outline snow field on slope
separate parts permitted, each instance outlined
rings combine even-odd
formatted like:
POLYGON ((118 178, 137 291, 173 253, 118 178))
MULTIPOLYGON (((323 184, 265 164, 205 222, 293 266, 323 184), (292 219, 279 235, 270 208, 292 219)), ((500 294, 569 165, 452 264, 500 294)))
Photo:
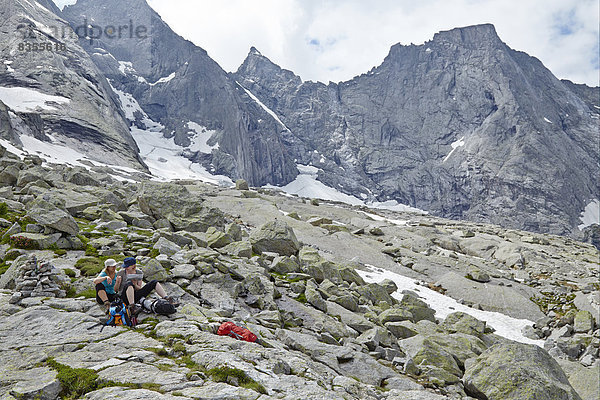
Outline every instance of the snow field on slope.
MULTIPOLYGON (((0 139, 0 144, 10 152, 18 156, 22 159, 29 154, 38 156, 45 160, 41 165, 45 166, 48 164, 56 164, 67 165, 75 167, 83 167, 89 170, 90 166, 89 163, 95 166, 102 167, 107 167, 125 173, 137 173, 138 171, 132 168, 102 163, 88 158, 86 156, 67 146, 59 142, 50 135, 51 142, 41 141, 33 137, 25 135, 19 137, 25 150, 21 150, 15 147, 7 140, 0 139)), ((111 174, 112 177, 120 181, 134 181, 119 175, 111 174)))
POLYGON ((15 112, 32 112, 39 108, 46 111, 53 111, 57 109, 46 103, 66 104, 70 103, 70 99, 64 97, 45 94, 35 90, 27 88, 15 87, 0 87, 0 100, 15 112))
MULTIPOLYGON (((351 205, 360 206, 365 206, 380 209, 384 209, 401 212, 411 212, 423 214, 428 214, 425 211, 401 204, 394 200, 383 202, 366 202, 353 196, 345 194, 335 189, 328 186, 317 180, 319 171, 318 167, 296 164, 300 173, 294 181, 284 186, 279 187, 271 185, 266 185, 265 188, 278 189, 290 194, 295 194, 302 197, 319 199, 346 203, 351 205)), ((369 214, 373 219, 377 219, 377 216, 369 214)), ((392 223, 397 224, 397 221, 392 223)))
MULTIPOLYGON (((165 138, 162 133, 164 126, 157 122, 151 120, 131 94, 112 88, 121 100, 123 110, 128 120, 134 121, 136 112, 141 113, 143 123, 147 129, 140 129, 132 124, 130 131, 140 150, 140 154, 152 174, 157 180, 166 181, 180 179, 193 179, 222 186, 233 186, 232 180, 225 176, 210 174, 202 165, 192 162, 183 156, 184 148, 175 144, 174 138, 165 138)), ((211 147, 206 144, 212 133, 196 123, 189 122, 187 127, 196 132, 195 141, 192 142, 192 148, 202 152, 216 147, 211 147)))
POLYGON ((194 122, 191 121, 186 124, 190 130, 190 133, 194 131, 194 135, 191 138, 191 143, 189 147, 190 151, 196 152, 197 151, 206 154, 211 154, 213 149, 219 149, 219 145, 217 142, 215 145, 211 146, 207 143, 210 139, 216 132, 216 131, 207 130, 206 128, 194 122))
POLYGON ((580 220, 583 223, 577 227, 582 230, 591 225, 596 224, 600 224, 600 202, 598 199, 594 199, 589 203, 581 213, 580 220))
POLYGON ((459 303, 455 300, 449 297, 423 286, 419 285, 416 280, 379 268, 370 266, 368 271, 357 270, 360 276, 368 283, 379 283, 386 279, 390 279, 396 283, 398 290, 391 295, 396 299, 401 300, 403 296, 402 291, 409 290, 418 294, 421 299, 436 311, 435 317, 439 319, 444 319, 450 314, 456 312, 463 312, 472 316, 481 321, 485 321, 487 325, 495 329, 495 334, 518 342, 536 345, 543 348, 544 340, 534 340, 527 338, 522 335, 521 330, 526 326, 532 326, 534 322, 524 319, 518 319, 496 312, 484 311, 471 308, 459 303))

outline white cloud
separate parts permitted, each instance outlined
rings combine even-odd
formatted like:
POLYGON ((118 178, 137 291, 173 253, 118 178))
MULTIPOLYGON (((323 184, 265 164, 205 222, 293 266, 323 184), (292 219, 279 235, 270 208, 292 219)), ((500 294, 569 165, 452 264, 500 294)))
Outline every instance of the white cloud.
POLYGON ((266 0, 217 2, 200 0, 149 0, 151 4, 175 30, 207 50, 226 70, 233 71, 241 64, 250 46, 254 45, 275 62, 307 79, 325 81, 347 80, 379 64, 387 54, 391 45, 398 42, 419 44, 432 38, 434 33, 456 27, 489 22, 494 23, 500 36, 510 46, 539 58, 559 77, 598 86, 598 70, 593 63, 598 54, 598 2, 594 0, 527 0, 519 1, 427 0, 419 2, 386 0, 368 3, 358 0, 334 1, 266 0), (570 16, 568 22, 573 25, 573 34, 566 36, 559 36, 560 21, 570 16))
MULTIPOLYGON (((600 4, 597 0, 420 0, 378 0, 370 2, 359 0, 148 0, 150 4, 175 31, 203 48, 227 71, 235 71, 243 61, 251 46, 255 46, 275 63, 298 74, 305 80, 334 81, 347 80, 380 64, 394 43, 420 44, 432 38, 437 32, 463 26, 493 22, 501 39, 514 49, 525 52, 540 59, 557 77, 595 86, 599 85, 598 45, 600 4)), ((62 3, 74 0, 54 0, 62 3)))

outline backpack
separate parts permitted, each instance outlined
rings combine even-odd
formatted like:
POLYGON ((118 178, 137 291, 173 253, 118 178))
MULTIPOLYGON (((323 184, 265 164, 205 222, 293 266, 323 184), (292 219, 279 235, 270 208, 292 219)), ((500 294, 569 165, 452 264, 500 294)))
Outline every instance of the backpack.
POLYGON ((250 342, 256 342, 258 337, 248 329, 238 326, 231 322, 224 322, 218 329, 217 334, 221 336, 229 336, 239 340, 250 342))
POLYGON ((141 298, 140 302, 145 310, 152 312, 156 314, 168 316, 177 312, 176 307, 167 300, 163 299, 158 299, 154 300, 141 298))
POLYGON ((121 299, 117 299, 111 303, 109 310, 109 318, 106 323, 101 327, 101 332, 105 326, 127 326, 132 327, 136 325, 136 319, 130 315, 129 311, 121 299))

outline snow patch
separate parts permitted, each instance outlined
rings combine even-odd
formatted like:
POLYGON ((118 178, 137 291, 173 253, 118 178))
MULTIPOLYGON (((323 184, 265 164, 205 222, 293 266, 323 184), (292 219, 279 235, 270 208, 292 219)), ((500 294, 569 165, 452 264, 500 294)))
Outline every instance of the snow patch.
POLYGON ((159 80, 154 83, 150 83, 150 86, 154 86, 158 84, 166 83, 170 81, 175 78, 176 74, 174 71, 172 74, 171 74, 167 77, 160 78, 159 80))
POLYGON ((2 139, 0 139, 0 145, 4 147, 9 152, 13 154, 18 156, 19 158, 23 159, 27 153, 19 149, 12 145, 9 141, 2 139))
MULTIPOLYGON (((53 137, 49 136, 51 142, 41 141, 31 136, 25 135, 20 135, 19 139, 23 145, 23 150, 18 149, 7 141, 0 139, 0 145, 4 146, 8 151, 22 158, 29 154, 40 156, 44 161, 43 166, 50 164, 57 164, 83 167, 90 170, 90 165, 101 167, 108 167, 116 171, 126 173, 138 173, 140 172, 132 168, 107 164, 90 159, 83 154, 61 143, 53 137)), ((111 174, 115 179, 123 181, 123 180, 132 181, 132 180, 119 175, 115 175, 111 174)))
POLYGON ((582 230, 591 225, 596 224, 600 224, 600 202, 598 199, 594 199, 589 203, 581 213, 580 220, 583 223, 577 227, 582 230))
POLYGON ((119 65, 119 70, 123 75, 132 74, 136 74, 137 76, 137 72, 134 68, 132 62, 118 61, 119 65))
POLYGON ((450 153, 447 155, 443 161, 443 163, 447 161, 450 157, 456 150, 457 148, 465 146, 465 142, 464 141, 465 137, 464 136, 459 139, 459 140, 452 143, 451 145, 452 149, 450 153))
MULTIPOLYGON (((57 5, 62 12, 66 6, 76 4, 77 0, 60 0, 62 1, 58 4, 57 5)), ((56 4, 56 1, 55 2, 56 4)))
MULTIPOLYGON (((54 32, 51 28, 44 24, 32 18, 31 16, 27 15, 19 14, 21 15, 30 21, 33 22, 38 30, 50 36, 53 36, 54 32)), ((45 10, 45 8, 38 4, 38 6, 44 10, 45 10)), ((37 4, 35 1, 33 3, 37 4)))
POLYGON ((427 52, 432 52, 432 49, 431 48, 427 48, 426 51, 427 52))
POLYGON ((13 61, 4 61, 4 65, 6 66, 7 70, 7 72, 12 73, 16 72, 15 71, 11 66, 11 63, 12 65, 13 61))
POLYGON ((407 226, 408 222, 409 221, 403 220, 395 220, 386 218, 370 212, 366 212, 362 211, 363 215, 364 214, 370 218, 377 221, 389 223, 393 225, 403 226, 407 226))
POLYGON ((122 110, 123 110, 125 114, 127 119, 131 121, 135 121, 134 112, 138 111, 145 114, 135 99, 131 94, 115 89, 111 83, 111 87, 118 96, 122 106, 122 110))
POLYGON ((389 200, 384 202, 373 202, 366 204, 367 206, 378 209, 384 209, 399 212, 409 212, 422 214, 426 215, 429 213, 420 209, 408 206, 400 203, 395 200, 389 200))
POLYGON ((395 282, 399 289, 391 295, 399 300, 404 296, 400 293, 404 290, 410 290, 417 293, 421 299, 427 303, 430 307, 436 311, 435 318, 444 319, 450 314, 456 312, 463 312, 472 316, 481 321, 485 321, 487 325, 495 328, 495 333, 508 339, 523 343, 533 344, 543 348, 544 340, 534 340, 527 338, 522 335, 521 330, 526 326, 532 326, 534 322, 523 319, 518 319, 496 312, 477 310, 458 303, 456 300, 418 284, 416 280, 379 268, 370 266, 368 271, 357 270, 357 272, 367 283, 379 283, 385 279, 389 279, 395 282))
POLYGON ((55 140, 48 142, 41 141, 33 137, 25 135, 21 135, 19 138, 28 153, 36 154, 50 163, 63 164, 88 168, 78 160, 86 159, 86 156, 66 146, 59 143, 55 140))
POLYGON ((189 148, 191 151, 198 152, 206 154, 211 154, 213 150, 220 148, 218 143, 212 146, 208 145, 207 143, 212 136, 216 133, 216 131, 212 131, 194 122, 191 121, 187 123, 188 127, 194 135, 190 138, 191 140, 191 144, 189 148))
MULTIPOLYGON (((185 149, 175 143, 174 138, 165 138, 161 132, 165 129, 163 125, 150 119, 132 95, 113 88, 120 98, 126 117, 132 121, 136 119, 133 115, 137 110, 141 115, 141 120, 147 129, 142 129, 133 125, 130 129, 132 135, 138 146, 141 156, 156 180, 167 181, 178 179, 192 179, 224 186, 233 186, 233 181, 228 177, 209 173, 202 165, 192 162, 183 155, 185 149)), ((190 149, 195 151, 208 148, 212 149, 218 146, 209 147, 206 142, 214 132, 207 130, 198 124, 190 121, 187 126, 201 136, 193 139, 190 149)))
POLYGON ((176 145, 173 138, 166 139, 160 132, 148 130, 143 130, 133 126, 131 129, 132 135, 136 142, 140 150, 140 154, 153 175, 157 180, 166 181, 178 179, 192 179, 215 184, 222 186, 233 186, 231 179, 225 176, 213 175, 209 173, 206 169, 199 164, 193 163, 183 156, 181 147, 176 145))
POLYGON ((547 118, 545 116, 544 119, 547 123, 553 124, 553 122, 547 118))
POLYGON ((15 87, 0 87, 0 100, 15 112, 31 112, 40 109, 48 111, 55 111, 57 109, 48 104, 68 104, 71 100, 64 97, 45 94, 35 90, 27 88, 15 87))
POLYGON ((282 187, 275 187, 270 185, 266 186, 270 188, 280 189, 288 193, 309 198, 316 198, 326 200, 343 202, 353 205, 363 205, 364 203, 360 200, 352 196, 342 193, 335 189, 328 186, 317 180, 319 169, 313 166, 308 166, 297 164, 297 167, 300 173, 294 181, 282 187))
POLYGON ((275 113, 257 98, 254 94, 244 87, 238 82, 236 81, 237 84, 258 104, 270 115, 281 125, 288 131, 290 131, 288 127, 283 123, 275 113))
MULTIPOLYGON (((314 198, 345 203, 352 205, 364 206, 381 209, 387 209, 395 211, 410 212, 415 212, 423 214, 427 214, 427 212, 401 204, 394 200, 383 202, 372 202, 368 203, 356 197, 348 195, 328 186, 317 180, 318 176, 319 168, 309 165, 295 164, 300 173, 293 182, 281 187, 277 187, 270 185, 264 187, 275 189, 280 189, 287 193, 309 198, 314 198)), ((367 196, 361 196, 364 200, 367 196)))

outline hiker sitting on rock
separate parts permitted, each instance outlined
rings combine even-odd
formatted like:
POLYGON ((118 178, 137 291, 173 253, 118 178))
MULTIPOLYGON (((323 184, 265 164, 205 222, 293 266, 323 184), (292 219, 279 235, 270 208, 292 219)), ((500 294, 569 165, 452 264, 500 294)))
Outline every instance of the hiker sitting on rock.
MULTIPOLYGON (((136 303, 143 297, 147 297, 154 289, 158 295, 173 304, 177 302, 170 296, 167 296, 166 292, 158 281, 154 280, 144 285, 142 281, 143 277, 143 273, 141 270, 136 268, 136 259, 133 257, 127 257, 123 263, 123 268, 117 275, 117 279, 120 284, 115 286, 115 290, 120 291, 122 300, 129 308, 133 308, 136 303)), ((133 312, 138 311, 134 309, 133 312)))
POLYGON ((113 259, 107 259, 105 262, 105 267, 104 269, 93 282, 95 284, 96 294, 96 300, 98 304, 106 306, 106 311, 108 312, 111 303, 118 296, 114 286, 120 281, 120 276, 115 279, 116 273, 116 268, 117 262, 113 259))

